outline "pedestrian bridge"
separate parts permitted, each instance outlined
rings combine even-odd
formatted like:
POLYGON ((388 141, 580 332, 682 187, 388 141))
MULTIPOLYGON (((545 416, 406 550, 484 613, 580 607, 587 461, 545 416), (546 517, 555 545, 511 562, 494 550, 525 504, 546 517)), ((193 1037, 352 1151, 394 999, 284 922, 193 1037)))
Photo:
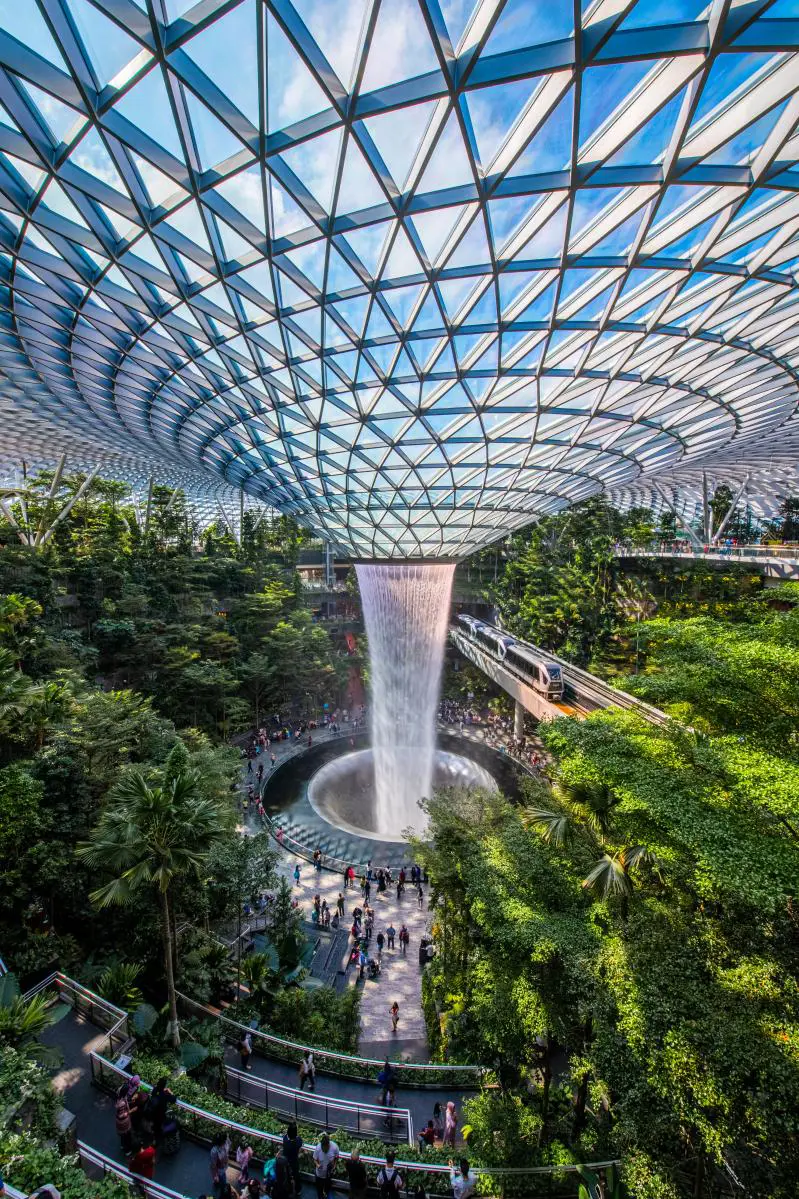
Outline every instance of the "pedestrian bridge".
POLYGON ((514 732, 517 737, 522 736, 524 711, 540 721, 552 720, 562 716, 572 716, 582 719, 592 711, 603 708, 616 707, 637 711, 652 723, 665 724, 669 719, 665 713, 618 689, 550 652, 520 639, 516 639, 520 645, 549 662, 561 665, 566 693, 561 701, 553 701, 534 689, 512 665, 500 657, 498 652, 471 637, 466 628, 453 625, 450 629, 450 639, 461 653, 516 701, 514 732))
POLYGON ((727 547, 716 545, 691 549, 669 545, 655 548, 618 547, 615 555, 621 559, 659 558, 692 561, 702 561, 727 565, 733 562, 751 566, 764 573, 766 577, 781 580, 799 580, 799 546, 764 546, 760 545, 727 547))

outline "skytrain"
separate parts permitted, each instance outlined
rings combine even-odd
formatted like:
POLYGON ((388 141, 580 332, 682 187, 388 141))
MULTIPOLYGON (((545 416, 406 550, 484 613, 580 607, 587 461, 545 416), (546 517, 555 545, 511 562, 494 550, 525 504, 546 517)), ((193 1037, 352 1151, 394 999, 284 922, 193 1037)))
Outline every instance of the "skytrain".
POLYGON ((457 619, 465 628, 471 640, 482 645, 504 662, 538 692, 550 699, 559 699, 563 697, 565 689, 561 666, 538 655, 517 639, 470 615, 460 614, 457 619))

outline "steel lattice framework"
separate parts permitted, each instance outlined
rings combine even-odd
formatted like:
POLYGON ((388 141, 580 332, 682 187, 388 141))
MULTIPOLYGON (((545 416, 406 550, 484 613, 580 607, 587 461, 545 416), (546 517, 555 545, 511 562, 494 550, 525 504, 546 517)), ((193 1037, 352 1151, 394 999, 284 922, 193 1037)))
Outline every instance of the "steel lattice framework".
POLYGON ((300 518, 337 544, 374 557, 457 555, 600 489, 636 496, 649 477, 755 465, 767 488, 770 467, 792 472, 797 457, 799 337, 799 8, 790 0, 593 0, 477 0, 156 0, 0 0, 0 449, 70 455, 138 476, 146 469, 202 487, 232 486, 300 518))

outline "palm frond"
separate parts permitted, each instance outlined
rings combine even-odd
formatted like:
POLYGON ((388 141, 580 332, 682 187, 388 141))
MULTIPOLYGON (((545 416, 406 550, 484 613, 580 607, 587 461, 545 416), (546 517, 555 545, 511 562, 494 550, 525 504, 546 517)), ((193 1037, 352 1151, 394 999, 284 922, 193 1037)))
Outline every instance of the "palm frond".
POLYGON ((598 891, 603 898, 608 898, 612 896, 629 896, 632 892, 632 883, 621 857, 604 854, 589 872, 582 884, 583 889, 598 891))
POLYGON ((559 847, 569 844, 573 837, 573 826, 568 816, 564 813, 535 808, 526 808, 522 814, 522 821, 529 827, 536 828, 546 843, 559 847))

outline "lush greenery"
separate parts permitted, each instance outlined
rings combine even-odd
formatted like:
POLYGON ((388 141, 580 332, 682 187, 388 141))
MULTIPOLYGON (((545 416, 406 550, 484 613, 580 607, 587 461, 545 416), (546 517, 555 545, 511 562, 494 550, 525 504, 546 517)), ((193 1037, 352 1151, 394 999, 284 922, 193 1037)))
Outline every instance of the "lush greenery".
MULTIPOLYGON (((502 567, 486 594, 499 604, 507 627, 607 676, 676 718, 662 729, 620 710, 541 727, 552 781, 530 781, 519 807, 497 798, 451 794, 430 803, 433 845, 417 848, 433 876, 438 956, 425 980, 425 1011, 438 1054, 497 1063, 503 1089, 472 1106, 474 1145, 520 1161, 555 1144, 583 1156, 621 1156, 628 1191, 641 1199, 728 1194, 736 1177, 753 1197, 784 1199, 795 1194, 799 1157, 799 949, 796 906, 799 881, 799 707, 797 701, 799 586, 764 589, 762 577, 739 566, 618 559, 614 546, 676 535, 675 520, 641 511, 624 514, 595 499, 516 535, 505 546, 502 567)), ((721 489, 710 501, 717 523, 728 509, 732 495, 721 489)), ((739 512, 728 526, 732 535, 750 535, 739 512)))

